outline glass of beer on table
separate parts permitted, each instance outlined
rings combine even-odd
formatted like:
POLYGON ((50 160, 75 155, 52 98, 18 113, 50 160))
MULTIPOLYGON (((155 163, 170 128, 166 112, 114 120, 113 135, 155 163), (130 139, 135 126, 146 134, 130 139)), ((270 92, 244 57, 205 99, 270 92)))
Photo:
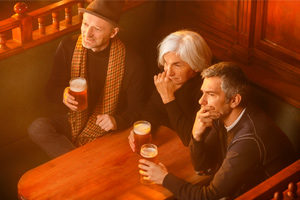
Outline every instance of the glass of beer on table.
POLYGON ((79 77, 75 77, 77 78, 72 78, 69 83, 70 85, 69 94, 73 96, 78 103, 77 107, 78 109, 78 111, 82 111, 86 109, 87 109, 88 105, 87 98, 87 82, 85 78, 79 77))
MULTIPOLYGON (((148 143, 141 146, 140 154, 142 158, 152 162, 157 163, 158 161, 157 162, 158 149, 156 145, 148 143)), ((153 182, 147 179, 148 177, 144 175, 143 174, 143 170, 140 169, 139 171, 140 175, 140 182, 143 184, 153 184, 153 182)))
POLYGON ((148 121, 144 121, 142 120, 134 123, 133 127, 134 137, 135 149, 137 153, 139 153, 142 145, 151 142, 151 125, 148 121))

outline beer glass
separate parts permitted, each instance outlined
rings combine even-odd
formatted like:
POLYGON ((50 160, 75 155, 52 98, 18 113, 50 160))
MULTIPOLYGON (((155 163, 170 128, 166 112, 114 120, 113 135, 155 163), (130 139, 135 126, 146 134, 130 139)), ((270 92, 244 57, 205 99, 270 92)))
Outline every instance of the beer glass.
POLYGON ((78 107, 78 111, 82 111, 86 109, 87 109, 88 105, 87 98, 87 83, 85 78, 79 77, 75 77, 77 78, 72 78, 69 83, 70 85, 69 94, 73 96, 74 96, 76 102, 77 101, 78 102, 77 109, 78 107))
MULTIPOLYGON (((157 163, 157 161, 158 149, 156 145, 148 143, 141 146, 140 154, 142 158, 152 162, 157 163)), ((142 175, 141 169, 140 171, 140 182, 143 184, 153 184, 153 182, 144 178, 145 176, 146 175, 142 175)))
POLYGON ((140 149, 143 144, 150 143, 151 141, 151 124, 147 121, 138 121, 134 123, 133 128, 134 135, 135 147, 136 152, 139 153, 140 151, 140 149))

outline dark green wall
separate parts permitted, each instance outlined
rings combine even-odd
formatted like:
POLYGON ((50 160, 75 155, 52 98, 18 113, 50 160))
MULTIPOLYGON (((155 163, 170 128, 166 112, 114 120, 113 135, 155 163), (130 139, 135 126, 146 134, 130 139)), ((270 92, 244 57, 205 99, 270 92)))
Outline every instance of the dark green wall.
POLYGON ((300 153, 300 110, 289 104, 265 90, 257 86, 253 85, 252 95, 252 99, 251 101, 256 103, 260 108, 266 112, 269 116, 281 129, 288 137, 292 143, 297 153, 299 159, 300 153))

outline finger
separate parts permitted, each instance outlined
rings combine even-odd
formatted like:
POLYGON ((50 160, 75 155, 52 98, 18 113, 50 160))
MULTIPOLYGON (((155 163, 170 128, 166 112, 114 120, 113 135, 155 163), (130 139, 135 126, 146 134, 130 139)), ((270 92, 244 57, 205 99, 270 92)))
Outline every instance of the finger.
POLYGON ((206 112, 199 115, 200 118, 201 116, 207 118, 216 119, 220 117, 220 113, 216 111, 211 111, 213 110, 206 112))
POLYGON ((98 126, 100 122, 104 119, 104 115, 97 115, 96 123, 98 126))
POLYGON ((205 118, 209 118, 210 114, 209 112, 205 112, 203 113, 198 113, 200 114, 196 117, 199 119, 205 118))
POLYGON ((67 95, 67 97, 66 102, 73 105, 78 105, 78 102, 74 100, 71 98, 69 98, 71 97, 67 95))
POLYGON ((139 164, 138 167, 143 170, 143 171, 148 172, 149 168, 149 166, 143 164, 139 164))
POLYGON ((111 130, 113 126, 112 123, 108 122, 109 123, 105 123, 102 127, 102 129, 106 131, 110 131, 111 130))
POLYGON ((77 110, 77 106, 75 105, 73 105, 67 102, 68 101, 63 101, 63 102, 67 107, 73 111, 76 111, 77 110))
POLYGON ((63 96, 63 101, 65 101, 66 100, 69 89, 69 87, 67 87, 64 89, 63 96))
POLYGON ((212 119, 216 119, 220 118, 221 114, 220 116, 220 113, 214 113, 210 115, 211 120, 212 119))
POLYGON ((105 117, 103 119, 102 117, 99 121, 99 126, 103 127, 109 123, 109 119, 105 117))
POLYGON ((131 131, 128 137, 128 139, 130 142, 134 142, 134 138, 133 131, 131 131))
POLYGON ((148 173, 146 171, 140 170, 139 171, 139 172, 141 175, 148 176, 148 173))
POLYGON ((144 159, 140 159, 139 162, 146 165, 150 166, 151 164, 151 166, 155 164, 155 163, 152 162, 144 159))
POLYGON ((98 126, 101 120, 102 120, 101 115, 97 115, 96 119, 96 123, 98 126))
POLYGON ((201 106, 201 107, 200 111, 205 112, 212 111, 210 110, 214 110, 216 109, 212 106, 201 106))
POLYGON ((75 97, 68 93, 66 95, 68 99, 75 101, 75 97))
POLYGON ((161 79, 162 73, 159 73, 157 76, 157 80, 160 81, 161 79))
POLYGON ((77 106, 71 105, 67 106, 73 111, 76 111, 77 110, 77 106))
POLYGON ((150 180, 150 176, 143 176, 142 178, 145 180, 150 180))
POLYGON ((161 167, 166 168, 164 164, 160 162, 158 163, 161 167))
POLYGON ((166 82, 171 83, 171 79, 167 76, 164 77, 164 82, 166 82))
POLYGON ((135 143, 133 130, 131 130, 129 135, 128 138, 130 146, 133 152, 135 152, 135 143))
POLYGON ((134 153, 135 151, 135 146, 134 142, 129 141, 130 148, 131 148, 134 153))

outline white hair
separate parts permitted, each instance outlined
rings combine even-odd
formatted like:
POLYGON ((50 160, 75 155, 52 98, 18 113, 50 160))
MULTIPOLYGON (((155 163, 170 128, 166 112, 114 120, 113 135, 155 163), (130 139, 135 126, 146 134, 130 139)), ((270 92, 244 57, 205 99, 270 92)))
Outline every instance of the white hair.
POLYGON ((205 40, 197 33, 192 31, 186 30, 181 30, 172 33, 165 37, 162 41, 158 46, 159 55, 158 56, 158 66, 164 66, 164 60, 163 56, 169 52, 174 52, 185 62, 190 66, 192 70, 196 72, 200 72, 211 65, 212 55, 211 51, 205 40))

